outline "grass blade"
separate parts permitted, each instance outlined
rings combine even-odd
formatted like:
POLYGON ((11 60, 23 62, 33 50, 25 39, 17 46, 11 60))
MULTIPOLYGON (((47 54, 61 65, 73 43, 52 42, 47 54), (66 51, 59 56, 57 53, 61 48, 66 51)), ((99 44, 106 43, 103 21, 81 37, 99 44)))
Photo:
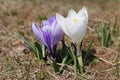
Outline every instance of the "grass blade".
POLYGON ((19 33, 13 32, 14 34, 25 42, 25 44, 27 44, 30 49, 34 52, 35 52, 35 50, 33 44, 32 44, 26 39, 21 35, 19 33))
POLYGON ((119 60, 119 54, 116 59, 116 75, 119 80, 119 62, 118 64, 119 60))
POLYGON ((94 41, 93 39, 89 44, 87 48, 86 53, 84 60, 84 66, 86 63, 89 51, 94 41))
POLYGON ((108 26, 108 33, 106 30, 107 34, 106 35, 105 46, 108 47, 110 40, 111 35, 110 30, 110 23, 108 26))
POLYGON ((106 30, 105 25, 102 21, 102 39, 101 37, 102 41, 101 39, 102 43, 102 47, 103 46, 105 45, 106 35, 106 30))

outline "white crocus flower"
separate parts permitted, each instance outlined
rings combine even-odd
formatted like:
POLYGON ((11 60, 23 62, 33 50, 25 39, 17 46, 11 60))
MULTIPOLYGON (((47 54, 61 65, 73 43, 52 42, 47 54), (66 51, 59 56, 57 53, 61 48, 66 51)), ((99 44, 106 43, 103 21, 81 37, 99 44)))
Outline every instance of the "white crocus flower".
POLYGON ((58 23, 61 27, 65 34, 71 38, 74 43, 78 43, 76 44, 77 50, 77 55, 79 56, 78 59, 79 63, 81 67, 80 68, 82 74, 83 70, 83 67, 82 56, 81 52, 79 48, 79 42, 80 44, 86 32, 88 21, 88 16, 87 9, 84 7, 80 10, 79 11, 77 14, 74 10, 70 10, 67 17, 65 18, 61 15, 58 13, 56 14, 56 18, 58 23))
POLYGON ((77 42, 75 43, 81 42, 83 38, 86 31, 87 26, 88 22, 88 15, 87 11, 85 7, 84 7, 80 10, 79 11, 77 14, 74 10, 69 10, 68 16, 65 18, 61 15, 58 13, 56 14, 56 18, 58 23, 61 27, 65 34, 71 38, 73 42, 77 42))

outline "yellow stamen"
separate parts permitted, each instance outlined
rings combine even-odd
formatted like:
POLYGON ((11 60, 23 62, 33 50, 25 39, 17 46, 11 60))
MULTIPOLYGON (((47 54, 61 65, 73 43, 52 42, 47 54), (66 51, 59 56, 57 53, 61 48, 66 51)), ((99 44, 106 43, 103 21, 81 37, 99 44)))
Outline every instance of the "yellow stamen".
POLYGON ((76 22, 80 21, 77 19, 72 20, 75 22, 76 22))

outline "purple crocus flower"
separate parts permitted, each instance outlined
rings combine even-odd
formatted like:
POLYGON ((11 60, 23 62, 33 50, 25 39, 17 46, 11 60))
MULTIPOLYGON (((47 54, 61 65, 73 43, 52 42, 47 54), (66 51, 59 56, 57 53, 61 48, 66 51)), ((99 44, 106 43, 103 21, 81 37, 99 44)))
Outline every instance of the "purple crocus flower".
POLYGON ((33 22, 32 25, 32 29, 35 36, 39 41, 46 45, 49 51, 50 55, 54 58, 55 58, 55 53, 57 45, 57 44, 60 40, 62 36, 62 30, 60 26, 58 24, 55 17, 53 16, 51 17, 47 20, 43 20, 42 22, 42 26, 41 24, 42 28, 39 27, 39 25, 33 22))

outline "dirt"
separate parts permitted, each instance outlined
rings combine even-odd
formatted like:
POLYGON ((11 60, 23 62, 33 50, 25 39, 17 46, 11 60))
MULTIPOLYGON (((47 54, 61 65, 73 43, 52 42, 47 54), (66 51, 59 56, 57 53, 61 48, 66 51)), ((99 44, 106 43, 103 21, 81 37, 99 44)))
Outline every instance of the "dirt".
MULTIPOLYGON (((95 29, 100 29, 101 23, 102 20, 106 23, 110 23, 113 27, 115 15, 116 17, 117 15, 117 24, 118 28, 120 24, 120 1, 118 0, 0 0, 0 80, 54 80, 52 79, 59 80, 74 80, 73 68, 70 68, 59 75, 54 73, 53 69, 51 64, 47 64, 43 63, 42 62, 40 66, 37 65, 37 60, 34 53, 28 48, 26 47, 24 42, 13 34, 13 32, 17 32, 21 33, 24 37, 31 41, 34 37, 32 32, 31 27, 32 22, 36 22, 40 23, 42 21, 38 18, 41 16, 46 16, 47 18, 56 14, 57 12, 62 14, 62 15, 66 16, 69 10, 73 9, 77 11, 83 7, 85 5, 88 10, 89 16, 89 20, 87 32, 84 38, 83 45, 83 50, 86 49, 87 45, 89 44, 91 40, 94 40, 93 45, 92 43, 91 53, 99 59, 100 61, 96 63, 95 62, 91 62, 87 65, 85 67, 86 69, 84 74, 78 74, 78 80, 119 80, 120 76, 117 76, 116 69, 116 59, 119 54, 119 36, 117 37, 112 37, 111 43, 109 47, 107 48, 102 47, 97 35, 95 31, 95 29)), ((74 67, 71 64, 70 67, 74 67)), ((118 66, 119 68, 119 63, 118 66)))

